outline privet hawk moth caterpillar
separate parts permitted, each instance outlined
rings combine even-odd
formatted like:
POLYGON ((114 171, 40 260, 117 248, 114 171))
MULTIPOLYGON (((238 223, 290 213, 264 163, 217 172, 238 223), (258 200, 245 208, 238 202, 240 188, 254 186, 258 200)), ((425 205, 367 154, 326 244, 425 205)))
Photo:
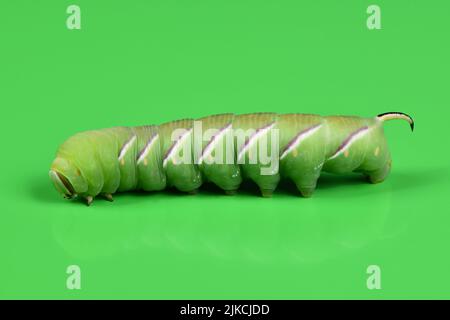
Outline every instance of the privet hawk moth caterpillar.
POLYGON ((367 176, 371 183, 383 182, 391 170, 391 158, 383 131, 382 122, 393 119, 402 119, 407 121, 413 131, 414 123, 411 117, 401 112, 389 112, 370 118, 351 116, 321 116, 309 114, 289 114, 261 113, 238 115, 228 114, 214 115, 196 120, 188 119, 174 121, 157 126, 119 127, 78 133, 66 140, 60 147, 50 169, 49 175, 58 192, 70 199, 79 196, 85 198, 89 206, 98 194, 111 201, 113 193, 133 190, 156 191, 172 186, 183 192, 194 193, 206 181, 212 182, 229 194, 235 193, 243 179, 254 180, 264 197, 271 196, 281 178, 292 180, 305 198, 312 195, 321 172, 340 173, 359 172, 367 176))

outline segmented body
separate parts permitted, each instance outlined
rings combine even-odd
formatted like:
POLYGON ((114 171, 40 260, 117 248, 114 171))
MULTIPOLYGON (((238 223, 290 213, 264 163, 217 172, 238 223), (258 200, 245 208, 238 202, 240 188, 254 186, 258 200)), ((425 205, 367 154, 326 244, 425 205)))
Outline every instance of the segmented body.
POLYGON ((210 116, 196 120, 189 119, 174 121, 157 126, 119 127, 78 133, 62 144, 52 165, 50 174, 58 190, 67 196, 82 195, 90 200, 101 193, 109 196, 114 193, 133 190, 158 191, 171 186, 188 193, 195 191, 206 181, 212 182, 228 193, 234 193, 244 179, 254 180, 265 197, 271 195, 281 178, 292 180, 304 196, 311 196, 321 172, 342 173, 357 171, 367 175, 373 183, 384 180, 390 170, 391 159, 383 131, 382 122, 394 118, 402 118, 414 125, 410 117, 400 113, 390 113, 371 118, 348 116, 323 116, 304 114, 293 114, 257 113, 240 115, 226 114, 210 116), (269 146, 267 154, 276 153, 277 166, 270 166, 259 158, 252 159, 258 152, 262 141, 269 146), (180 163, 180 153, 187 153, 191 161, 180 163), (237 131, 246 132, 244 140, 235 135, 237 131), (174 138, 174 131, 181 128, 183 132, 174 138), (201 128, 202 138, 197 138, 199 124, 201 128), (223 149, 222 162, 216 160, 223 149), (278 134, 275 141, 274 131, 278 134))

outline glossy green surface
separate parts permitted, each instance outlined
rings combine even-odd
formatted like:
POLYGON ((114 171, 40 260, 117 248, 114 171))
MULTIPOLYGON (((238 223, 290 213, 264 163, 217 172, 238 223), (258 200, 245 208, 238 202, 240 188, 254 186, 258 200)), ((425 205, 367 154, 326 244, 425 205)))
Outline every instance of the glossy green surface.
POLYGON ((66 8, 73 1, 28 1, 1 2, 0 7, 0 101, 2 120, 0 243, 0 298, 449 298, 450 268, 449 156, 448 139, 450 54, 448 17, 450 9, 448 1, 376 1, 382 9, 382 30, 369 31, 366 27, 368 1, 349 3, 337 1, 77 1, 82 11, 82 30, 66 30, 66 8), (373 116, 384 111, 409 112, 417 122, 413 135, 405 122, 391 122, 384 124, 393 159, 393 170, 386 183, 369 185, 358 176, 323 176, 312 199, 302 199, 291 185, 285 186, 271 199, 260 198, 252 185, 233 198, 210 188, 193 197, 175 193, 117 195, 115 203, 98 200, 90 207, 63 199, 55 192, 47 173, 58 145, 77 131, 120 125, 140 125, 225 112, 241 113, 263 111, 373 116), (75 264, 81 266, 81 290, 66 290, 66 267, 75 264), (382 290, 367 290, 366 283, 368 265, 380 265, 382 290))

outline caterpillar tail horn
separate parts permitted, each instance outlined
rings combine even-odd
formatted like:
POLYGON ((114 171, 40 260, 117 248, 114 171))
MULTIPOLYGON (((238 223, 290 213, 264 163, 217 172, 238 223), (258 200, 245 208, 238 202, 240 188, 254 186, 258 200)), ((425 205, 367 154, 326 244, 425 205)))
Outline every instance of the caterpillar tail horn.
POLYGON ((400 119, 405 120, 410 124, 411 130, 412 131, 414 131, 414 120, 408 115, 404 113, 400 112, 387 112, 385 113, 384 113, 377 115, 377 118, 382 122, 389 120, 396 119, 400 119))

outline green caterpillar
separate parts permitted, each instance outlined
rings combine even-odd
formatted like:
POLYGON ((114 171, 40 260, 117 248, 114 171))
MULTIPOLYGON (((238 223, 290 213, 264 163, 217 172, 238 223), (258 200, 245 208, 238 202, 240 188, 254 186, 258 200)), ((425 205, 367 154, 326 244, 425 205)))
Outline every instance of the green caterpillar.
POLYGON ((227 114, 215 115, 195 120, 187 119, 170 122, 157 126, 119 127, 78 133, 66 140, 60 147, 50 169, 49 175, 58 192, 66 198, 83 197, 89 206, 98 194, 111 201, 113 193, 133 190, 156 191, 172 186, 183 192, 195 193, 204 181, 212 182, 229 194, 234 194, 244 179, 254 180, 264 197, 271 196, 281 178, 293 180, 303 197, 311 196, 316 187, 321 171, 336 173, 360 172, 368 177, 371 183, 383 182, 391 170, 391 158, 384 135, 382 122, 392 119, 402 119, 408 121, 412 131, 415 124, 410 116, 399 112, 389 112, 370 118, 350 116, 322 116, 306 114, 290 114, 260 113, 239 115, 227 114))

